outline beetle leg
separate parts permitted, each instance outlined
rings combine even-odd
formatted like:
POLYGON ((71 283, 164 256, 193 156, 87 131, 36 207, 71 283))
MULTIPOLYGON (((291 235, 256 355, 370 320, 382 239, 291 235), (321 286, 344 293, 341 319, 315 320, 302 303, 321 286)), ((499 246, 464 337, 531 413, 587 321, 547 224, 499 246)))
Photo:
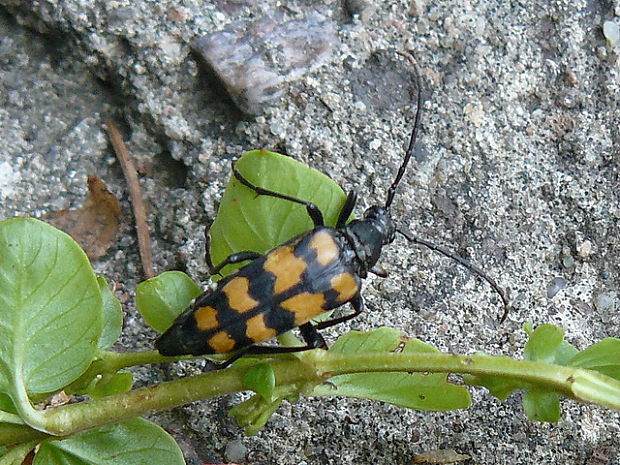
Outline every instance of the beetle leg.
POLYGON ((327 349, 327 344, 322 336, 312 324, 306 323, 299 327, 302 336, 306 344, 305 346, 293 347, 271 346, 264 346, 256 345, 248 347, 239 351, 226 361, 219 364, 214 364, 216 369, 222 369, 227 367, 240 358, 246 355, 267 355, 293 353, 320 348, 327 349))
POLYGON ((344 205, 339 214, 338 219, 336 225, 336 230, 344 227, 354 208, 357 198, 357 191, 350 191, 348 195, 344 205))
POLYGON ((257 252, 249 251, 244 251, 236 253, 230 255, 224 260, 219 264, 215 267, 211 262, 210 271, 210 275, 220 274, 221 269, 227 265, 234 264, 259 258, 263 255, 257 252))
POLYGON ((363 312, 365 307, 363 299, 361 295, 359 295, 350 302, 353 307, 355 311, 351 314, 347 315, 337 318, 318 323, 313 327, 318 330, 327 328, 341 323, 349 320, 359 315, 363 312))
POLYGON ((235 163, 233 163, 232 168, 233 174, 237 180, 247 187, 254 191, 258 195, 262 195, 269 196, 286 200, 305 206, 308 214, 312 220, 315 227, 324 226, 324 221, 322 213, 315 203, 305 201, 300 199, 266 189, 256 186, 246 179, 236 168, 235 163))
POLYGON ((307 345, 308 349, 318 348, 327 349, 328 347, 322 335, 318 332, 317 328, 310 323, 305 323, 299 327, 302 336, 307 345))
POLYGON ((260 253, 252 251, 243 251, 232 254, 216 266, 214 266, 209 250, 210 248, 210 237, 207 229, 205 231, 205 261, 211 275, 220 274, 222 268, 229 264, 234 264, 250 260, 254 260, 263 256, 260 253))

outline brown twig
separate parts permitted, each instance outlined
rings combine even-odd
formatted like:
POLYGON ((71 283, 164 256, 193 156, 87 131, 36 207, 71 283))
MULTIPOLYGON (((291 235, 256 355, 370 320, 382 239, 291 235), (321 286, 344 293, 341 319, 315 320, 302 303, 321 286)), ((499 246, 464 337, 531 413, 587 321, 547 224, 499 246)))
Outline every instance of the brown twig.
POLYGON ((144 272, 147 279, 154 276, 152 260, 152 253, 149 232, 146 220, 146 212, 135 166, 128 150, 116 125, 110 118, 104 120, 112 144, 127 182, 134 214, 141 260, 144 272))

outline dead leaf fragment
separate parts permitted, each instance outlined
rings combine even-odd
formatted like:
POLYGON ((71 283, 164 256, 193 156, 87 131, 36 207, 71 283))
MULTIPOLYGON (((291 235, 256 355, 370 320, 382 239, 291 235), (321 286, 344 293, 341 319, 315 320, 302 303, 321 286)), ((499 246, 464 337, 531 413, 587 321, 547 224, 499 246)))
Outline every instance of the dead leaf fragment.
POLYGON ((438 449, 424 452, 418 455, 413 458, 413 463, 445 464, 457 463, 470 459, 471 457, 467 455, 457 453, 454 449, 438 449))
POLYGON ((44 218, 47 222, 67 233, 80 244, 90 259, 102 257, 110 246, 119 226, 120 208, 119 202, 107 188, 104 182, 96 176, 90 175, 88 179, 88 186, 89 194, 81 209, 73 210, 63 210, 47 214, 44 218))
POLYGON ((66 391, 59 391, 51 397, 35 405, 36 410, 45 410, 50 407, 58 407, 70 403, 73 398, 69 395, 64 392, 66 391))

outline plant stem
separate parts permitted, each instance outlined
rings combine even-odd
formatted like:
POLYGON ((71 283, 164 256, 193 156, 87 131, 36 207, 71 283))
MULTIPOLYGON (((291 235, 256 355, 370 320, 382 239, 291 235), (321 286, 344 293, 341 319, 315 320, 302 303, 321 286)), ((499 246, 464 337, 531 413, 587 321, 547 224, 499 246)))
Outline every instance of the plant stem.
POLYGON ((467 356, 441 353, 407 354, 398 353, 357 355, 323 354, 316 351, 312 355, 313 363, 317 371, 317 377, 326 378, 343 374, 373 372, 433 372, 456 373, 476 375, 490 375, 502 378, 511 378, 553 391, 564 396, 587 402, 594 403, 620 411, 620 381, 591 370, 532 361, 519 360, 496 356, 478 355, 467 356))
MULTIPOLYGON (((154 411, 167 409, 195 401, 246 390, 242 382, 244 374, 251 366, 241 366, 162 383, 152 387, 141 388, 124 393, 76 404, 72 404, 44 411, 45 421, 44 428, 46 432, 56 435, 68 435, 83 430, 109 423, 121 421, 154 411)), ((276 362, 276 383, 281 384, 291 384, 300 380, 313 380, 313 371, 298 360, 294 358, 286 361, 276 362)))
MULTIPOLYGON (((355 355, 344 355, 317 350, 270 362, 276 376, 276 386, 297 385, 300 390, 302 385, 315 385, 331 377, 350 373, 402 372, 465 373, 475 375, 488 375, 514 379, 570 397, 620 410, 620 381, 585 369, 482 355, 465 356, 441 353, 374 353, 355 355)), ((120 421, 154 411, 171 408, 190 402, 245 390, 242 380, 245 373, 252 366, 245 365, 164 383, 78 404, 72 404, 40 412, 42 422, 31 425, 54 435, 66 435, 105 424, 120 421)), ((0 444, 5 443, 0 433, 0 444)))

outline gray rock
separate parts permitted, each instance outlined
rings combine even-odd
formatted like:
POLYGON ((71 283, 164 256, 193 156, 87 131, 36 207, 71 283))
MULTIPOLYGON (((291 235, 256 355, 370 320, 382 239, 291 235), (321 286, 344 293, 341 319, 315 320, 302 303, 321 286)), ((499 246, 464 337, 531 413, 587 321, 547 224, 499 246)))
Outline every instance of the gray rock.
POLYGON ((283 22, 283 15, 279 12, 275 11, 256 20, 239 22, 229 26, 225 30, 209 34, 198 38, 193 42, 195 50, 199 53, 224 85, 232 99, 241 110, 249 114, 262 113, 268 105, 272 104, 282 95, 284 83, 298 78, 326 62, 333 54, 339 44, 334 22, 317 13, 309 13, 305 19, 283 22))
POLYGON ((237 462, 241 463, 246 461, 247 449, 242 440, 234 440, 227 443, 224 454, 226 461, 229 462, 237 463, 237 462))
POLYGON ((547 297, 550 299, 556 296, 558 292, 568 286, 568 281, 561 277, 556 277, 551 281, 547 287, 547 297))

